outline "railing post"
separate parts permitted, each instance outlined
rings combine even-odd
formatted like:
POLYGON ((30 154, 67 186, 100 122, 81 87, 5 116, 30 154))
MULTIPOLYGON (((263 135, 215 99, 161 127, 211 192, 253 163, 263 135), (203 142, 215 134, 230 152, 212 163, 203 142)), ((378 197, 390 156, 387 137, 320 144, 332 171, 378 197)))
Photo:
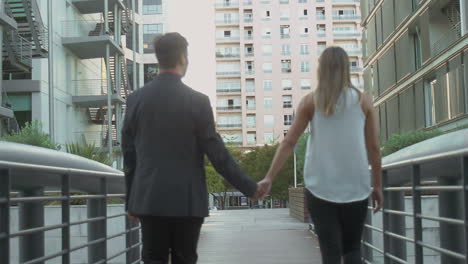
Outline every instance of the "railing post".
MULTIPOLYGON (((388 197, 389 195, 389 191, 386 191, 385 188, 388 187, 388 172, 387 170, 383 170, 382 175, 382 180, 384 197, 384 201, 382 210, 382 214, 383 232, 385 232, 390 229, 389 228, 389 214, 384 211, 390 208, 390 202, 388 197)), ((390 249, 390 241, 388 236, 384 233, 382 234, 383 238, 383 250, 384 254, 383 256, 384 264, 390 264, 390 259, 386 257, 386 254, 389 253, 390 249)))
MULTIPOLYGON (((36 202, 29 202, 21 203, 19 207, 19 229, 22 230, 40 227, 44 227, 44 206, 43 202, 40 201, 36 202)), ((39 232, 21 236, 19 240, 20 256, 20 262, 22 263, 44 256, 45 249, 44 232, 39 232)), ((26 197, 35 196, 43 196, 44 192, 42 187, 34 189, 25 190, 21 193, 26 197)), ((43 262, 35 262, 42 264, 43 262)))
POLYGON ((468 221, 468 156, 463 156, 461 159, 461 173, 463 185, 463 198, 464 220, 465 223, 464 228, 464 237, 465 245, 464 251, 465 255, 468 254, 468 229, 467 225, 468 221))
POLYGON ((421 245, 418 245, 418 242, 423 240, 422 223, 422 219, 418 217, 418 214, 421 214, 421 193, 416 189, 420 184, 420 165, 412 165, 412 194, 413 206, 414 240, 415 259, 414 264, 423 264, 424 260, 423 249, 421 245))
POLYGON ((11 180, 10 171, 7 169, 0 169, 0 199, 6 199, 6 202, 0 204, 0 236, 4 235, 6 236, 0 239, 0 263, 10 263, 10 240, 9 236, 10 232, 10 200, 11 184, 11 180))
POLYGON ((88 202, 88 218, 104 217, 105 219, 89 223, 88 224, 88 242, 100 239, 104 239, 103 241, 89 246, 88 249, 88 263, 95 263, 99 261, 105 261, 107 258, 107 242, 106 238, 107 234, 107 179, 104 177, 99 179, 99 190, 98 194, 105 195, 106 197, 98 199, 90 199, 88 202))
MULTIPOLYGON (((139 243, 140 240, 139 235, 139 230, 137 230, 129 231, 138 226, 138 223, 136 223, 132 221, 126 217, 126 232, 127 230, 126 239, 126 248, 129 248, 139 243)), ((136 247, 126 252, 126 263, 133 263, 140 259, 140 251, 139 247, 136 247)))
MULTIPOLYGON (((463 197, 463 193, 458 191, 441 191, 439 194, 439 216, 444 217, 458 219, 464 219, 463 197)), ((465 247, 464 234, 465 229, 462 227, 448 223, 440 222, 440 227, 439 231, 440 239, 440 246, 445 249, 460 253, 463 253, 465 247)), ((461 184, 463 180, 444 177, 442 176, 437 179, 440 186, 452 186, 461 184)), ((456 258, 451 257, 441 253, 441 263, 461 264, 465 262, 456 258)))
POLYGON ((62 223, 67 224, 65 227, 62 227, 62 249, 65 253, 62 257, 62 264, 71 264, 70 254, 69 249, 70 251, 70 175, 62 175, 61 184, 61 190, 62 196, 66 196, 68 198, 62 201, 61 213, 62 215, 62 223))
MULTIPOLYGON (((370 248, 364 245, 362 245, 362 255, 364 259, 372 263, 373 261, 373 249, 370 248)), ((364 227, 363 240, 363 241, 368 243, 369 244, 373 244, 373 232, 370 228, 364 227)), ((365 224, 371 226, 372 226, 372 210, 368 208, 368 213, 367 215, 365 224)))

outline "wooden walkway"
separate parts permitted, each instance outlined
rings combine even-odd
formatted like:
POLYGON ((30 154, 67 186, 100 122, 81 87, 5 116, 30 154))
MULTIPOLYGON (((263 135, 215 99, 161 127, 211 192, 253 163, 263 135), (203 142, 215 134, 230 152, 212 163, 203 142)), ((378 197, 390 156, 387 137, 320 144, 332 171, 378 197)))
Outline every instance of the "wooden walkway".
POLYGON ((288 209, 256 209, 252 210, 212 211, 210 217, 206 218, 202 231, 198 251, 200 264, 321 264, 317 239, 308 229, 307 224, 302 223, 290 217, 288 209))

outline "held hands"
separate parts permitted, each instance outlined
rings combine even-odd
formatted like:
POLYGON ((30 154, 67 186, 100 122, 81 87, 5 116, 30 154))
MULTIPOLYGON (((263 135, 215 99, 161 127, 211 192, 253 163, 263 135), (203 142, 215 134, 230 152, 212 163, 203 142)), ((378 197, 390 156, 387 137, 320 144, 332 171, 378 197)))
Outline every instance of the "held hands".
POLYGON ((383 208, 383 201, 384 201, 382 189, 379 187, 374 187, 374 188, 372 192, 372 205, 374 209, 374 213, 378 212, 379 211, 383 208))
POLYGON ((269 179, 265 177, 264 179, 257 183, 257 190, 253 197, 251 198, 255 201, 256 200, 261 200, 265 198, 270 192, 271 191, 272 181, 269 179))

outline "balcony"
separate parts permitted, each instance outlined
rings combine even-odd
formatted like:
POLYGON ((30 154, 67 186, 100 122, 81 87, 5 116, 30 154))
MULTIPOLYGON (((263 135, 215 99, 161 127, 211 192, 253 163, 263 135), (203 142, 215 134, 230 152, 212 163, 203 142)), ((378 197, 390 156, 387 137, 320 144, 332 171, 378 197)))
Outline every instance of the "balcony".
POLYGON ((239 19, 224 19, 222 20, 215 20, 215 24, 218 26, 232 26, 239 25, 239 19))
POLYGON ((461 38, 461 24, 459 21, 456 25, 448 29, 439 39, 432 43, 431 48, 431 55, 434 56, 439 54, 461 38))
POLYGON ((216 40, 217 43, 240 43, 240 36, 233 36, 229 37, 217 37, 216 40))
POLYGON ((289 4, 289 0, 279 0, 280 4, 289 4))
POLYGON ((240 106, 234 106, 230 105, 232 106, 220 106, 216 107, 217 112, 218 111, 227 112, 240 112, 242 111, 242 107, 240 106))
POLYGON ((362 50, 359 48, 345 48, 345 52, 346 51, 348 55, 362 55, 362 50))
POLYGON ((226 78, 235 77, 240 77, 241 72, 239 71, 218 71, 217 70, 216 75, 221 78, 226 77, 226 78))
POLYGON ((290 34, 281 34, 280 38, 283 39, 289 39, 290 38, 290 34))
POLYGON ((342 21, 351 20, 360 20, 361 18, 361 16, 353 15, 333 15, 333 20, 338 20, 342 21))
POLYGON ((253 17, 247 17, 245 18, 244 19, 244 23, 253 23, 253 17))
POLYGON ((283 102, 283 108, 292 108, 292 102, 283 102))
POLYGON ((246 70, 245 73, 247 75, 254 75, 255 74, 255 70, 246 70))
POLYGON ((219 130, 237 130, 242 129, 242 123, 238 123, 236 124, 217 124, 218 131, 219 130))
POLYGON ((252 41, 253 39, 253 34, 248 34, 244 36, 244 40, 248 41, 252 41))
MULTIPOLYGON (((100 107, 107 106, 108 92, 107 79, 90 79, 86 80, 71 80, 75 95, 72 98, 72 102, 77 105, 83 107, 100 107)), ((120 95, 119 91, 112 89, 111 100, 112 104, 117 103, 123 104, 125 101, 120 95)))
POLYGON ((105 57, 106 51, 106 47, 109 46, 110 50, 110 54, 114 54, 119 53, 120 55, 124 55, 123 49, 114 40, 112 35, 104 32, 104 22, 101 20, 74 20, 70 21, 62 21, 62 44, 71 51, 78 57, 81 59, 88 59, 105 57))
POLYGON ((282 68, 281 71, 283 73, 291 73, 292 72, 291 68, 282 68))
POLYGON ((243 4, 244 6, 248 6, 253 4, 253 1, 251 0, 244 0, 243 4))
POLYGON ((254 57, 254 52, 246 52, 245 55, 247 57, 254 57))
POLYGON ((322 14, 316 14, 316 20, 325 20, 326 18, 326 16, 322 14))
MULTIPOLYGON (((72 3, 77 9, 80 13, 85 14, 103 13, 104 11, 104 1, 100 0, 71 0, 72 3)), ((121 9, 125 9, 125 6, 122 0, 107 0, 109 4, 109 10, 113 10, 113 7, 118 4, 121 9)))
POLYGON ((360 32, 356 31, 334 31, 333 34, 334 37, 337 38, 351 38, 356 39, 354 38, 360 37, 362 36, 360 32))
POLYGON ((216 55, 216 59, 220 61, 229 61, 238 60, 240 59, 240 55, 239 53, 235 54, 234 53, 226 54, 221 53, 217 52, 216 55))
POLYGON ((217 88, 216 92, 219 94, 226 94, 230 95, 235 94, 239 94, 241 93, 241 89, 240 87, 238 88, 217 88))
POLYGON ((350 72, 357 73, 362 72, 363 70, 363 68, 361 67, 354 66, 350 67, 350 72))
POLYGON ((316 33, 318 39, 319 38, 325 38, 326 36, 326 32, 324 31, 320 31, 316 33))
MULTIPOLYGON (((346 4, 353 3, 360 3, 360 0, 334 0, 331 2, 335 3, 339 3, 337 4, 342 3, 346 4)), ((322 0, 323 3, 324 0, 322 0)))
POLYGON ((238 9, 239 7, 239 2, 237 1, 222 1, 224 2, 219 2, 215 3, 215 7, 218 9, 238 9))
POLYGON ((255 104, 251 105, 253 104, 247 104, 246 109, 250 111, 255 111, 256 109, 256 105, 255 104))

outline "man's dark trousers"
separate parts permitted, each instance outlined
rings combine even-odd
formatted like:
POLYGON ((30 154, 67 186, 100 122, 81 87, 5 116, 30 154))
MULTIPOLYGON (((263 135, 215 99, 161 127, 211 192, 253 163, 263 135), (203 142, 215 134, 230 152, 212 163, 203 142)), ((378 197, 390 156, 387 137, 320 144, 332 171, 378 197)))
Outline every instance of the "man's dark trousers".
POLYGON ((194 264, 197 260, 197 247, 200 231, 204 218, 198 217, 167 217, 145 216, 140 218, 142 229, 142 238, 143 242, 142 259, 145 264, 167 264, 169 253, 171 256, 171 264, 194 264))

